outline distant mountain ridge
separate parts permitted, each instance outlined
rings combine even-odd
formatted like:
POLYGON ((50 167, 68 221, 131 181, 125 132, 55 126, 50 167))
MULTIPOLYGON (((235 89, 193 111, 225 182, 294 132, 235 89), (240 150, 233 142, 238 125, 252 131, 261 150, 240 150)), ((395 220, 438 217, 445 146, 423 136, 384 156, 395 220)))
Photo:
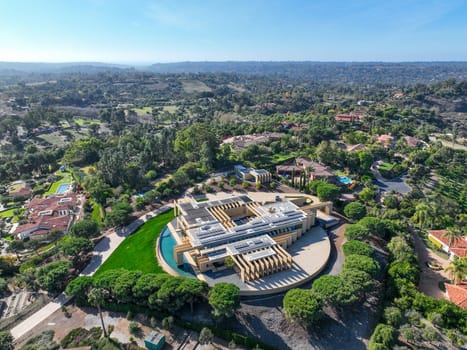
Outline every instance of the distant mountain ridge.
POLYGON ((189 62, 159 63, 143 66, 137 66, 96 62, 42 63, 0 62, 0 76, 7 77, 20 76, 24 77, 30 74, 59 74, 76 73, 93 74, 103 72, 116 72, 134 70, 162 74, 186 74, 223 73, 285 77, 289 79, 310 81, 322 83, 339 84, 405 84, 430 83, 453 78, 460 80, 467 80, 467 62, 343 62, 283 61, 206 61, 204 62, 189 62))
POLYGON ((400 83, 404 84, 413 83, 428 83, 452 78, 463 80, 467 80, 467 62, 350 62, 276 61, 265 62, 257 61, 246 61, 242 62, 232 61, 224 62, 190 62, 162 63, 154 64, 149 67, 150 71, 157 73, 228 73, 287 76, 291 78, 320 81, 332 83, 360 83, 364 82, 373 83, 400 83))
POLYGON ((105 70, 128 69, 133 67, 129 65, 104 63, 98 62, 70 62, 58 63, 26 62, 0 62, 0 72, 3 71, 25 73, 62 73, 82 71, 85 72, 91 70, 105 70))

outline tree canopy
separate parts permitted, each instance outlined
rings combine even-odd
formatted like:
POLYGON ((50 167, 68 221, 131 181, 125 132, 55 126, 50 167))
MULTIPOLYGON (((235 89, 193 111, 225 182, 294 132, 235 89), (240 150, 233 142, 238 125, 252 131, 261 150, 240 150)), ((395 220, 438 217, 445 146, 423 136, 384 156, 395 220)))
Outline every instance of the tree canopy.
POLYGON ((291 289, 286 294, 283 300, 284 311, 287 317, 293 321, 302 323, 308 326, 320 319, 323 314, 321 301, 311 290, 297 289, 291 289))
POLYGON ((216 317, 226 317, 228 318, 233 316, 235 309, 239 307, 240 303, 239 295, 240 289, 233 284, 221 282, 214 285, 210 290, 208 294, 209 299, 209 303, 213 309, 213 315, 216 317))

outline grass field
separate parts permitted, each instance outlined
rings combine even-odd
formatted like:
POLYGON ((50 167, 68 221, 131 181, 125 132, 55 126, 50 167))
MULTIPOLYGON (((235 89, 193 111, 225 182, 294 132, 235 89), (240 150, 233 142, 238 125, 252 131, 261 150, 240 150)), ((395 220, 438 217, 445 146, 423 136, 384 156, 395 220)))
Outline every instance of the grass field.
POLYGON ((61 136, 60 132, 54 132, 47 134, 43 134, 36 137, 39 139, 41 139, 52 145, 58 146, 61 147, 65 146, 66 143, 63 137, 61 136))
POLYGON ((152 107, 150 107, 146 106, 148 107, 136 108, 133 109, 137 115, 141 116, 142 115, 151 114, 152 112, 152 107))
POLYGON ((182 83, 183 88, 186 93, 203 92, 208 92, 212 91, 212 89, 208 87, 205 83, 197 80, 183 80, 182 83))
POLYGON ((74 120, 73 118, 74 123, 75 123, 82 127, 88 125, 96 124, 98 125, 103 124, 100 121, 96 120, 91 120, 79 118, 75 118, 74 120))
MULTIPOLYGON (((139 108, 135 108, 133 109, 138 116, 150 114, 152 113, 152 108, 154 107, 147 106, 145 107, 139 108)), ((162 109, 167 112, 172 113, 176 112, 177 108, 177 106, 173 105, 166 105, 168 106, 163 106, 162 109)))
POLYGON ((101 274, 105 271, 122 268, 129 270, 137 270, 148 273, 159 273, 163 272, 162 268, 157 264, 157 260, 155 252, 155 247, 156 241, 163 228, 174 218, 173 210, 169 210, 148 221, 139 228, 136 232, 125 239, 120 245, 96 272, 95 276, 101 274))
POLYGON ((394 166, 395 165, 390 163, 384 162, 379 165, 379 168, 383 170, 390 171, 393 169, 394 166))

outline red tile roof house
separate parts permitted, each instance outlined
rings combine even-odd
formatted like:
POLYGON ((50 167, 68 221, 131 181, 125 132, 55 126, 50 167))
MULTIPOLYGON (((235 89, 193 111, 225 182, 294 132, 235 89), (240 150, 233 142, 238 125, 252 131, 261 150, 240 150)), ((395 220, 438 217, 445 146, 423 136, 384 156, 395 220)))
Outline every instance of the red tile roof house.
POLYGON ((338 114, 335 116, 335 120, 341 122, 362 122, 365 117, 365 114, 360 112, 352 112, 348 113, 342 113, 338 114))
POLYGON ((310 181, 321 179, 327 179, 334 178, 335 174, 329 168, 324 165, 317 162, 313 161, 306 157, 298 157, 295 161, 297 167, 301 167, 303 170, 307 172, 309 167, 311 170, 309 173, 310 177, 310 181))
POLYGON ((413 148, 417 147, 420 142, 419 140, 413 137, 409 136, 404 136, 404 140, 405 139, 408 146, 413 148))
POLYGON ((431 242, 438 247, 450 255, 451 261, 456 256, 460 258, 467 256, 467 236, 456 239, 449 247, 449 239, 445 235, 448 230, 428 230, 428 237, 431 242))
POLYGON ((33 198, 28 205, 27 212, 27 217, 28 223, 18 226, 14 232, 15 237, 23 240, 27 238, 36 239, 41 239, 46 237, 51 231, 58 230, 66 234, 74 219, 79 201, 75 193, 69 193, 67 194, 50 196, 46 198, 33 198))
POLYGON ((386 134, 384 134, 377 137, 377 141, 383 145, 383 146, 387 148, 392 146, 393 144, 394 137, 390 135, 386 134))
POLYGON ((464 309, 467 309, 467 284, 465 281, 457 285, 445 283, 446 293, 447 298, 452 302, 458 306, 464 309))

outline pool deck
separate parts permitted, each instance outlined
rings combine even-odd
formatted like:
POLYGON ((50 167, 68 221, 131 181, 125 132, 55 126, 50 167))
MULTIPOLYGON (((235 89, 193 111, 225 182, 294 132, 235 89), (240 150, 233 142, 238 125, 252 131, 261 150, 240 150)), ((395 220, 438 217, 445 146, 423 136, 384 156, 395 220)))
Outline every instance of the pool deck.
MULTIPOLYGON (((217 283, 224 282, 232 283, 236 285, 240 288, 240 295, 245 296, 252 296, 272 294, 282 292, 305 283, 316 277, 326 266, 331 254, 331 244, 329 239, 325 230, 318 226, 315 226, 307 232, 287 249, 292 257, 292 268, 287 270, 276 273, 251 282, 246 283, 241 280, 238 274, 231 269, 212 272, 198 273, 197 278, 205 281, 211 286, 217 283)), ((179 274, 167 264, 160 253, 160 242, 158 241, 156 245, 156 251, 157 257, 163 269, 171 275, 178 276, 179 274)), ((193 260, 189 254, 184 254, 190 264, 194 264, 193 260)))

